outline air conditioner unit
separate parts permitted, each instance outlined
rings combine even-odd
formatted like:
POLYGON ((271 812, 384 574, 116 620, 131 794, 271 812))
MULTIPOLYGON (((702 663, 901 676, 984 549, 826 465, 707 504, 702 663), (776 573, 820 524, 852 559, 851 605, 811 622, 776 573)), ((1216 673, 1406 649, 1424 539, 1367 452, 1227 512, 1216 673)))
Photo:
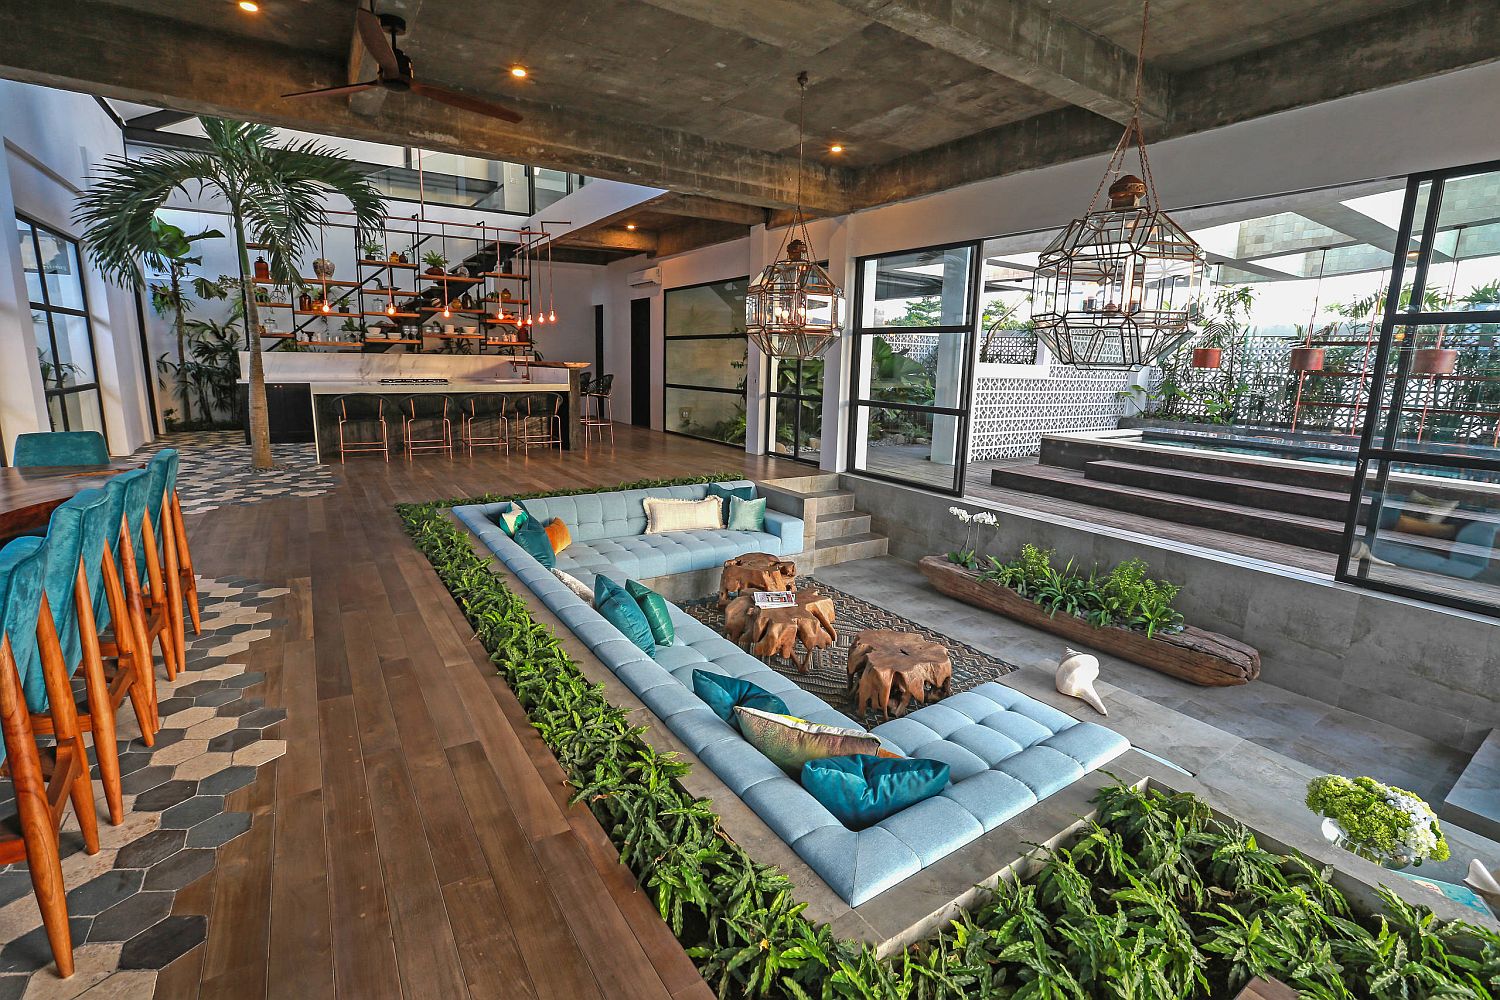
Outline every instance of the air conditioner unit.
POLYGON ((629 285, 636 286, 661 283, 661 268, 657 266, 640 270, 631 274, 629 278, 629 285))

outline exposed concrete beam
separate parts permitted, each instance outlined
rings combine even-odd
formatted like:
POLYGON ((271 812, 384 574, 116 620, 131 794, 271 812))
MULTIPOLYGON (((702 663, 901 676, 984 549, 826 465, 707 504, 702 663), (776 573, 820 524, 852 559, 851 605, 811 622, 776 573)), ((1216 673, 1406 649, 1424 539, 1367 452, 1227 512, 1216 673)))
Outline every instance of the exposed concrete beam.
MULTIPOLYGON (((280 93, 342 83, 348 76, 347 60, 334 67, 315 54, 236 36, 221 35, 109 5, 75 0, 54 0, 48 4, 0 3, 0 75, 17 80, 205 114, 251 120, 300 130, 508 160, 637 183, 650 183, 680 192, 781 209, 795 202, 798 163, 794 157, 762 152, 672 129, 629 123, 538 102, 506 98, 525 119, 516 126, 414 97, 391 98, 373 118, 356 114, 339 98, 284 101, 280 93)), ((809 163, 803 186, 805 203, 834 214, 847 210, 850 170, 809 163)))
POLYGON ((557 240, 557 245, 598 250, 627 251, 654 254, 657 247, 657 238, 655 234, 641 230, 632 231, 621 228, 602 226, 594 228, 571 232, 557 240))
MULTIPOLYGON (((838 0, 843 5, 895 30, 1053 97, 1124 124, 1133 114, 1135 54, 1092 34, 1031 0, 838 0)), ((1142 117, 1148 126, 1157 127, 1166 121, 1171 87, 1167 74, 1147 67, 1143 81, 1142 117)))
MULTIPOLYGON (((358 31, 354 26, 354 14, 352 9, 349 16, 352 36, 349 71, 347 82, 354 83, 374 79, 378 76, 378 66, 363 44, 358 31)), ((422 0, 385 0, 377 9, 382 13, 390 13, 402 17, 406 23, 406 35, 398 37, 397 45, 405 49, 415 30, 422 7, 422 0)), ((357 114, 367 117, 377 117, 383 108, 389 91, 384 86, 348 96, 350 107, 357 114)), ((361 0, 355 0, 355 6, 363 6, 361 0)))
MULTIPOLYGON (((1148 133, 1148 140, 1159 141, 1499 60, 1500 42, 1492 29, 1496 0, 1432 0, 1177 76, 1171 120, 1166 126, 1148 133)), ((1045 114, 922 151, 861 171, 851 199, 856 209, 903 200, 973 182, 1109 152, 1121 136, 1118 127, 1076 107, 1045 114)))
POLYGON ((642 204, 638 208, 657 212, 749 226, 766 223, 768 215, 767 208, 738 204, 697 196, 669 194, 642 204))
POLYGON ((663 257, 745 237, 748 233, 747 227, 739 223, 710 219, 684 219, 680 224, 661 230, 657 235, 654 256, 663 257))

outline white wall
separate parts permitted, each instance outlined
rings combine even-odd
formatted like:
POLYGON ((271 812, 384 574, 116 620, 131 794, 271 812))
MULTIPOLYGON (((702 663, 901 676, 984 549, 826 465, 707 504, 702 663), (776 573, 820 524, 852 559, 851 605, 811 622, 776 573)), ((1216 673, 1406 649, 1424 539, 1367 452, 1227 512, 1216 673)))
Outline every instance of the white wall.
MULTIPOLYGON (((1478 125, 1474 109, 1492 107, 1500 86, 1500 67, 1497 63, 1242 123, 1151 146, 1151 164, 1165 207, 1173 210, 1405 174, 1417 171, 1500 158, 1500 131, 1478 125)), ((996 178, 814 224, 815 252, 830 259, 830 272, 853 295, 855 257, 1058 227, 1080 213, 1104 170, 1106 157, 1102 156, 996 178)), ((608 364, 620 373, 628 370, 628 298, 622 275, 659 262, 665 288, 755 273, 775 252, 782 234, 755 227, 750 237, 657 261, 635 258, 612 265, 598 292, 607 309, 608 364)), ((849 417, 847 397, 850 338, 844 338, 829 359, 824 385, 840 389, 825 399, 823 439, 841 446, 824 448, 824 469, 841 470, 849 417)), ((661 288, 653 289, 653 426, 661 427, 661 288)), ((757 432, 764 427, 764 392, 752 381, 749 426, 757 432)), ((766 446, 759 433, 752 433, 746 449, 758 454, 766 446)))
MULTIPOLYGON (((5 454, 10 455, 16 435, 49 429, 18 242, 9 221, 18 212, 74 238, 79 230, 71 221, 76 196, 93 164, 124 151, 117 125, 91 97, 0 80, 0 138, 4 148, 4 169, 0 171, 0 220, 10 234, 0 241, 0 410, 0 424, 5 454)), ((112 454, 126 455, 154 437, 147 398, 134 293, 109 285, 91 268, 85 267, 84 281, 94 342, 104 422, 112 454)))

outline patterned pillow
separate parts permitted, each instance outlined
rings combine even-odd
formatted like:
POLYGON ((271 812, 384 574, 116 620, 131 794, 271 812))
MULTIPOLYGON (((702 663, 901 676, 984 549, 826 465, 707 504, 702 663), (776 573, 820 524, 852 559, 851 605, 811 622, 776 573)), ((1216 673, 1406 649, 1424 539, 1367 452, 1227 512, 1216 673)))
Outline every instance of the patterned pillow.
POLYGON ((577 578, 560 569, 554 567, 552 571, 555 577, 566 586, 568 590, 592 607, 594 603, 593 592, 577 578))
POLYGON ((701 500, 686 500, 650 497, 643 500, 643 508, 647 518, 646 534, 651 534, 685 530, 710 530, 723 528, 722 501, 716 497, 707 497, 701 500))
POLYGON ((514 502, 508 502, 495 516, 496 522, 508 536, 512 537, 529 516, 525 508, 514 502))
POLYGON ((799 775, 804 764, 809 760, 859 754, 875 755, 880 747, 879 739, 865 731, 816 724, 793 716, 770 713, 743 706, 736 706, 734 710, 739 716, 739 726, 747 741, 774 763, 794 775, 799 775))

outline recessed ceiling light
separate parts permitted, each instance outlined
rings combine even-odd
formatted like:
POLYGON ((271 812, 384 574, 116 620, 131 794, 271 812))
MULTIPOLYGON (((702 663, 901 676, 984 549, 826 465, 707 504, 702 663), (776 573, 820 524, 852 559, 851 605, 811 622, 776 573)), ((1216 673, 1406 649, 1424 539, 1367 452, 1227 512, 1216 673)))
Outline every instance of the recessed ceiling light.
POLYGON ((249 13, 255 13, 259 11, 259 4, 250 0, 238 0, 237 6, 243 11, 249 13))
POLYGON ((635 231, 637 227, 635 223, 627 223, 625 228, 630 231, 635 231))
POLYGON ((528 71, 524 66, 516 65, 511 67, 509 71, 512 76, 519 79, 524 78, 528 76, 528 71))
POLYGON ((834 144, 829 147, 829 152, 833 154, 838 154, 844 152, 844 147, 840 144, 834 144))

